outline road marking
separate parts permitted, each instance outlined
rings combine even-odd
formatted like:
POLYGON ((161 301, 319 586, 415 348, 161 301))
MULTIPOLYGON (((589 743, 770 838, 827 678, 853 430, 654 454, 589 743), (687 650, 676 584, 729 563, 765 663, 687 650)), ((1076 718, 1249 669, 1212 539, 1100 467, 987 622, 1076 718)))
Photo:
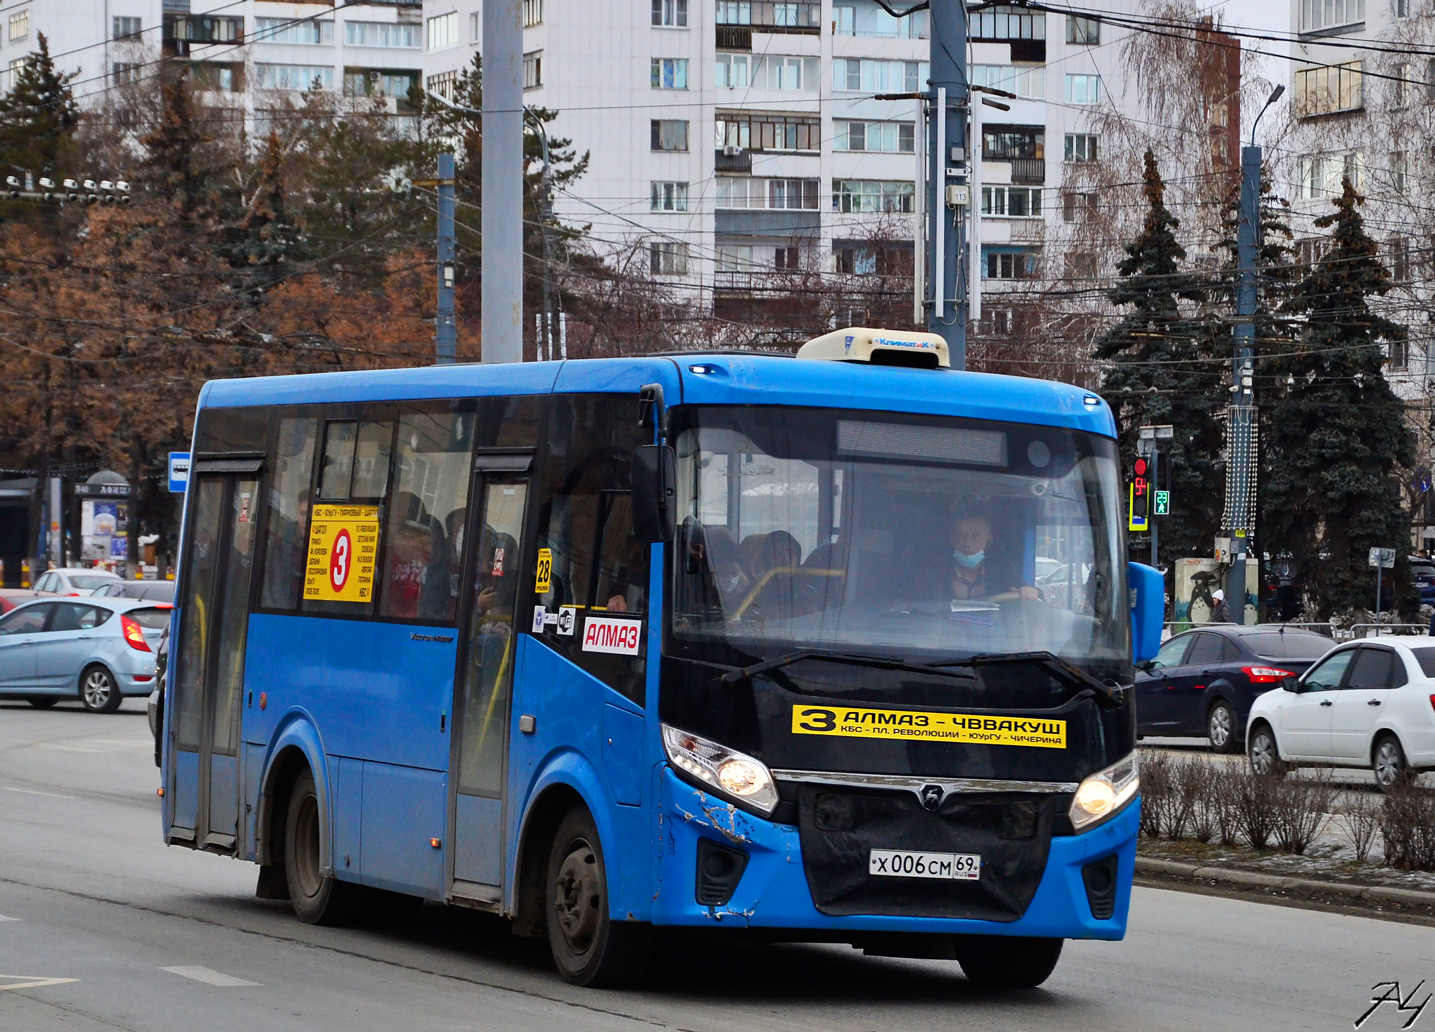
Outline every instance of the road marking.
POLYGON ((49 749, 59 751, 79 753, 96 754, 102 753, 105 750, 94 749, 57 743, 36 743, 36 748, 49 749))
POLYGON ((34 790, 30 790, 6 786, 0 786, 5 791, 16 793, 33 795, 51 798, 70 800, 74 800, 78 797, 34 790))
POLYGON ((20 921, 21 919, 4 915, 0 915, 0 922, 5 922, 20 921))
POLYGON ((206 967, 198 966, 175 966, 173 967, 161 967, 160 970, 215 986, 226 987, 257 986, 261 984, 223 974, 206 967))
POLYGON ((18 979, 18 981, 7 984, 0 984, 0 991, 16 990, 56 985, 77 982, 79 979, 69 978, 43 978, 32 976, 6 975, 0 975, 0 980, 11 979, 18 979))

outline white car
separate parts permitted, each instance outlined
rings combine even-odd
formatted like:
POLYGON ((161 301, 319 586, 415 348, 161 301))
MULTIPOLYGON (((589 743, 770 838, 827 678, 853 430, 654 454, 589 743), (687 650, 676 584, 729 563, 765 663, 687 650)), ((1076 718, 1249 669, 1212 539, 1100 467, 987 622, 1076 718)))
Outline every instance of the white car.
POLYGON ((32 590, 42 595, 51 595, 77 597, 90 594, 108 584, 118 582, 123 583, 123 578, 103 569, 81 568, 59 568, 44 571, 34 583, 32 590))
POLYGON ((1278 773, 1290 766, 1329 766, 1370 767, 1381 790, 1387 789, 1411 772, 1435 768, 1435 638, 1425 636, 1358 640, 1333 649, 1298 678, 1286 678, 1279 689, 1261 695, 1254 701, 1248 719, 1247 748, 1250 765, 1256 773, 1278 773))

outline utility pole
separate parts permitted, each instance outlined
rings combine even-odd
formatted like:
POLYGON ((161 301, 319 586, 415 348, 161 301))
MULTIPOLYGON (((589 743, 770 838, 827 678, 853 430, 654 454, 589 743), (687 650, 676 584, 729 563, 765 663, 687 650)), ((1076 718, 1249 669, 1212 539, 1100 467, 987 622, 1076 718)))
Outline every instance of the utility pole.
POLYGON ((456 326, 454 310, 455 264, 455 171, 454 156, 450 153, 441 153, 438 158, 437 199, 437 297, 436 326, 436 364, 453 364, 456 359, 456 326))
POLYGON ((482 6, 482 42, 483 80, 482 109, 483 143, 481 176, 483 216, 481 230, 481 306, 482 358, 484 363, 522 362, 523 355, 523 156, 522 49, 521 0, 487 0, 482 6))
POLYGON ((1230 536, 1232 558, 1226 588, 1234 623, 1244 624, 1246 596, 1246 567, 1248 547, 1254 527, 1257 442, 1256 410, 1253 392, 1253 368, 1257 298, 1257 264, 1261 237, 1259 217, 1262 148, 1255 145, 1255 130, 1263 113, 1284 93, 1284 85, 1277 86, 1252 124, 1251 143, 1241 150, 1241 181, 1238 232, 1237 315, 1234 349, 1232 393, 1235 400, 1228 410, 1228 447, 1225 524, 1230 536))
MULTIPOLYGON (((965 208, 980 199, 971 197, 965 165, 969 157, 966 135, 970 93, 964 62, 967 51, 967 0, 933 0, 930 9, 930 100, 934 102, 930 122, 930 200, 927 226, 931 295, 927 316, 928 329, 947 340, 952 368, 964 369, 966 357, 967 291, 966 249, 964 244, 965 208)), ((974 152, 970 160, 979 160, 974 152)))

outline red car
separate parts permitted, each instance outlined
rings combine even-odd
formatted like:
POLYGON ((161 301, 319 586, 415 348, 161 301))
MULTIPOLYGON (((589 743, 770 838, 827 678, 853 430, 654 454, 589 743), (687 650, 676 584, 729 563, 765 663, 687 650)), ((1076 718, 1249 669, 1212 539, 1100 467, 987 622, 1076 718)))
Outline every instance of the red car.
POLYGON ((18 605, 36 598, 41 597, 39 593, 28 589, 0 589, 0 615, 5 614, 18 605))

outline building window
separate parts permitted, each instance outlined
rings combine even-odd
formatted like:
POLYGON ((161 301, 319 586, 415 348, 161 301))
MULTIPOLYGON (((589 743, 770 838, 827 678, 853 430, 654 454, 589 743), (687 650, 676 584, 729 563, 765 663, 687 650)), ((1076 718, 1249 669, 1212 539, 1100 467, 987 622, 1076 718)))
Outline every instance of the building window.
POLYGON ((1098 194, 1093 192, 1064 192, 1062 196, 1062 204, 1063 222, 1072 223, 1094 218, 1098 211, 1098 194))
POLYGON ((982 187, 981 196, 982 215, 1003 218, 1040 218, 1042 214, 1042 192, 1040 188, 1008 186, 982 187))
POLYGON ((1413 68, 1409 62, 1403 62, 1396 65, 1394 72, 1394 81, 1390 83, 1390 99, 1392 108, 1399 109, 1406 107, 1412 98, 1414 85, 1413 68))
POLYGON ((1094 280, 1097 275, 1097 265, 1095 255, 1089 252, 1070 252, 1065 255, 1065 274, 1068 279, 1081 280, 1094 280))
POLYGON ((656 151, 688 151, 688 122, 684 120, 652 120, 650 124, 651 130, 651 150, 656 151))
POLYGON ((118 40, 141 36, 142 30, 141 17, 115 16, 112 20, 112 38, 118 40))
POLYGON ((1065 102, 1072 104, 1097 104, 1100 100, 1100 76, 1092 74, 1067 74, 1065 78, 1066 88, 1065 102))
POLYGON ((239 43, 244 41, 244 19, 239 17, 164 14, 163 35, 166 41, 183 41, 208 44, 239 43))
POLYGON ((718 52, 716 56, 715 77, 717 86, 731 88, 747 88, 794 91, 817 91, 820 87, 819 58, 807 57, 718 52))
POLYGON ((911 213, 914 209, 915 188, 913 182, 891 181, 834 180, 832 197, 833 211, 848 213, 866 212, 911 213))
POLYGON ((333 66, 315 66, 291 64, 256 63, 256 88, 267 89, 305 91, 315 88, 326 90, 333 90, 333 66))
POLYGON ((1398 283, 1408 283, 1411 278, 1411 266, 1409 240, 1403 237, 1393 237, 1388 240, 1390 256, 1390 266, 1392 281, 1398 283))
POLYGON ((885 11, 875 7, 865 8, 859 21, 856 6, 838 5, 833 8, 833 30, 835 35, 881 38, 900 38, 927 39, 929 34, 928 12, 924 10, 912 12, 904 16, 895 18, 885 11))
POLYGON ((650 63, 650 83, 652 89, 687 89, 688 60, 673 58, 653 58, 650 63))
POLYGON ((1008 6, 996 6, 983 10, 970 12, 969 37, 974 41, 999 41, 1045 39, 1045 13, 1033 12, 1024 7, 1008 6))
POLYGON ((1044 67, 1031 68, 1006 65, 973 65, 968 68, 969 80, 972 85, 1002 90, 1024 99, 1045 99, 1044 67))
POLYGON ((716 25, 741 25, 781 31, 818 32, 821 27, 821 4, 808 2, 784 2, 780 0, 716 0, 716 25))
POLYGON ((1064 161, 1072 163, 1093 162, 1097 160, 1097 136, 1093 134, 1073 134, 1067 133, 1065 137, 1065 148, 1064 161))
POLYGON ((1356 61, 1339 65, 1323 66, 1297 70, 1295 74, 1296 82, 1295 112, 1298 118, 1363 108, 1362 62, 1356 61))
POLYGON ((458 45, 458 20, 457 11, 429 18, 427 22, 427 50, 432 51, 437 51, 458 45))
POLYGON ((651 212, 688 212, 688 200, 689 186, 688 182, 655 181, 651 182, 651 212))
POLYGON ((1407 192, 1407 155, 1403 152, 1391 152, 1390 157, 1391 182, 1394 193, 1403 194, 1407 192))
POLYGON ((982 126, 983 159, 1003 161, 1026 158, 1044 158, 1044 128, 1036 126, 993 125, 982 126))
POLYGON ((1074 45, 1087 45, 1094 46, 1100 44, 1100 23, 1098 18, 1089 16, 1077 15, 1067 15, 1066 22, 1066 43, 1074 45))
POLYGON ((902 153, 914 153, 914 124, 907 122, 874 122, 837 120, 834 124, 834 149, 840 151, 902 153))
POLYGON ((1358 191, 1363 187, 1364 159, 1360 150, 1334 154, 1300 156, 1298 163, 1298 195, 1300 199, 1318 199, 1335 196, 1342 192, 1342 179, 1348 178, 1358 191))
MULTIPOLYGON (((242 65, 209 63, 200 62, 189 65, 195 89, 200 91, 217 92, 242 92, 242 65)), ((138 81, 138 65, 134 65, 134 79, 138 81)))
POLYGON ((753 272, 757 267, 753 252, 753 247, 749 245, 719 244, 715 250, 715 271, 721 274, 743 274, 753 272))
POLYGON ((523 89, 529 89, 536 88, 542 85, 543 50, 523 53, 523 89))
POLYGON ((716 208, 721 209, 762 209, 817 210, 819 206, 819 181, 815 179, 802 179, 720 176, 716 180, 716 208))
POLYGON ((469 14, 470 43, 476 45, 480 43, 481 39, 481 15, 477 12, 469 14))
POLYGON ((778 270, 789 271, 801 269, 801 249, 795 246, 775 247, 773 253, 773 267, 778 270))
POLYGON ((543 0, 523 0, 522 13, 524 27, 535 27, 543 22, 543 0))
POLYGON ((375 22, 349 21, 345 23, 345 44, 351 46, 416 49, 422 49, 423 43, 420 26, 415 24, 406 24, 375 22))
POLYGON ((792 116, 718 112, 715 124, 715 147, 719 149, 813 151, 820 150, 822 138, 821 119, 792 116))
POLYGON ((8 37, 11 42, 28 38, 30 28, 30 10, 26 9, 21 11, 10 14, 8 20, 8 37))
POLYGON ((688 23, 688 0, 652 0, 651 24, 655 26, 668 27, 686 27, 688 23))
POLYGON ((1300 32, 1314 32, 1349 25, 1353 26, 1365 21, 1365 0, 1300 0, 1300 32))
POLYGON ((419 72, 410 70, 380 69, 360 69, 345 69, 344 82, 344 95, 351 97, 375 96, 392 97, 407 101, 410 92, 419 82, 419 72))
POLYGON ((332 44, 334 40, 334 24, 332 20, 299 20, 276 18, 258 17, 255 21, 256 34, 255 41, 264 43, 317 45, 322 44, 332 44))
POLYGON ((1003 248, 992 247, 983 249, 982 271, 984 279, 1029 279, 1035 277, 1038 264, 1038 256, 1037 252, 1015 248, 1003 248))
POLYGON ((688 274, 688 246, 685 242, 663 241, 649 243, 650 259, 650 272, 654 275, 682 276, 688 274))
POLYGON ((833 89, 840 91, 883 92, 914 92, 923 87, 930 73, 929 64, 925 62, 847 58, 835 58, 833 62, 833 89))
POLYGON ((1410 6, 1409 0, 1394 0, 1394 13, 1396 18, 1409 18, 1410 6))
POLYGON ((113 63, 112 68, 112 83, 117 86, 121 86, 139 82, 142 77, 142 65, 138 63, 113 63))

